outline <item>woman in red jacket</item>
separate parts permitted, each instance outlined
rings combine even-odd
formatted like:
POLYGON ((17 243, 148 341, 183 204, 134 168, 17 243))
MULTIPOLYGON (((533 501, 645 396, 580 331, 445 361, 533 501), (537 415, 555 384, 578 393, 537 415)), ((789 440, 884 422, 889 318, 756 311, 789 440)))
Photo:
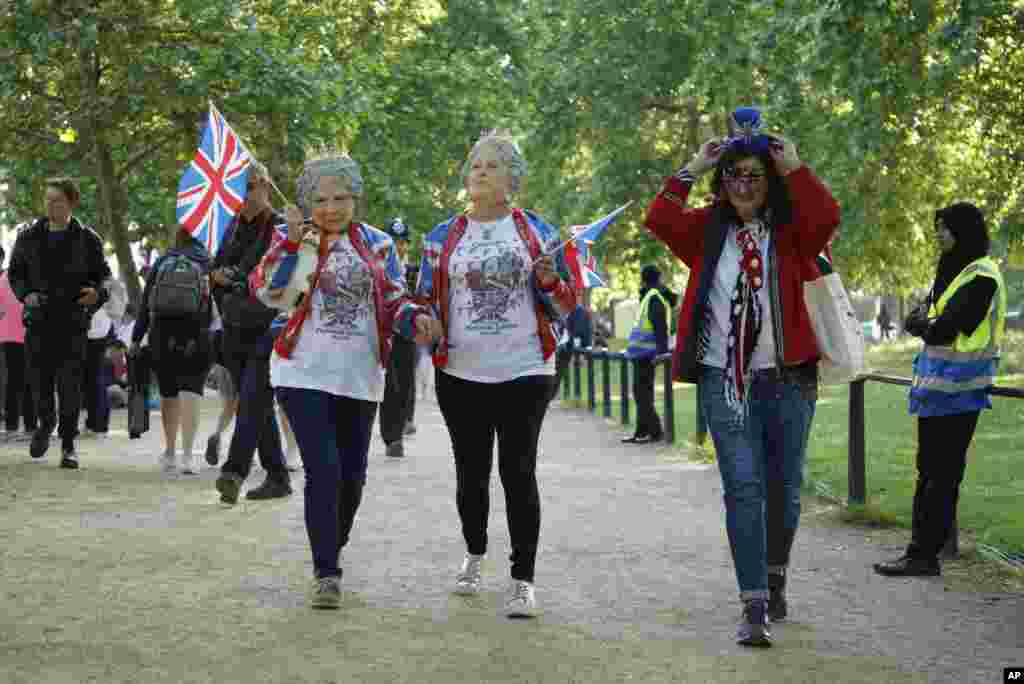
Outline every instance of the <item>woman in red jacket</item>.
POLYGON ((755 108, 739 108, 730 116, 731 138, 706 142, 691 161, 669 180, 649 208, 646 224, 691 270, 679 320, 673 372, 676 379, 698 384, 699 399, 715 444, 723 486, 728 535, 744 609, 737 635, 739 644, 764 647, 772 644, 766 621, 786 617, 785 577, 800 512, 800 492, 805 451, 817 397, 817 347, 802 294, 803 282, 816 276, 815 260, 839 224, 839 207, 827 189, 799 159, 792 141, 761 133, 760 113, 755 108), (697 177, 713 170, 712 190, 716 200, 706 208, 686 208, 687 197, 697 177))

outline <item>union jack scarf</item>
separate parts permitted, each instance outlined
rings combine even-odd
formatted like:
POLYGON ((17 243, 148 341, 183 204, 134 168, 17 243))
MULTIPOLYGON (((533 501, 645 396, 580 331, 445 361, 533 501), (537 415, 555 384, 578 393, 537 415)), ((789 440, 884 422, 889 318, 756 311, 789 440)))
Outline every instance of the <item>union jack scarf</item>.
POLYGON ((739 272, 730 305, 730 322, 727 342, 726 389, 726 402, 736 413, 745 413, 752 374, 750 364, 762 327, 763 315, 758 293, 765 285, 764 260, 759 243, 769 228, 759 220, 740 227, 736 232, 735 239, 740 251, 739 272))

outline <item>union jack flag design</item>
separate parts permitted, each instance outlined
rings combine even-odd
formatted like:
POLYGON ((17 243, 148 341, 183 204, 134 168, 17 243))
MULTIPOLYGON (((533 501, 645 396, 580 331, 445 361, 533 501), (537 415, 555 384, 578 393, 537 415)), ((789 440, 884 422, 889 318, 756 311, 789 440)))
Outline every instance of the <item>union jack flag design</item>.
POLYGON ((244 203, 251 155, 217 109, 211 103, 206 127, 194 159, 184 171, 179 184, 177 198, 177 221, 197 239, 205 245, 210 254, 215 254, 231 221, 244 203))
POLYGON ((592 251, 592 246, 604 233, 608 228, 633 202, 629 202, 589 225, 569 227, 572 238, 565 243, 565 259, 579 289, 602 287, 606 285, 598 273, 597 261, 592 251))
POLYGON ((584 289, 600 287, 604 287, 605 283, 598 273, 598 264, 589 244, 575 239, 569 241, 565 247, 564 254, 566 262, 578 289, 584 289))

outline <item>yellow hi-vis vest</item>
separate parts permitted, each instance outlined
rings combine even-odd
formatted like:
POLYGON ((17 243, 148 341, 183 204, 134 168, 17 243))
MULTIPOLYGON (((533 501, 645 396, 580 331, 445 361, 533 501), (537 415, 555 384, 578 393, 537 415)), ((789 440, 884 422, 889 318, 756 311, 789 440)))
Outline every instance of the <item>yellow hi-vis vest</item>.
POLYGON ((629 337, 626 356, 633 359, 652 358, 657 355, 657 342, 653 325, 650 321, 648 314, 650 301, 655 297, 661 302, 667 313, 671 311, 665 299, 657 288, 652 286, 641 301, 637 317, 629 337))
POLYGON ((1000 345, 1004 335, 1007 306, 1006 288, 997 264, 988 256, 969 263, 957 276, 929 311, 930 319, 940 316, 948 303, 958 290, 978 277, 992 278, 997 285, 986 317, 972 334, 966 335, 961 332, 950 346, 926 345, 914 361, 914 381, 910 394, 910 413, 924 416, 946 415, 972 412, 991 407, 989 392, 997 371, 1000 345))

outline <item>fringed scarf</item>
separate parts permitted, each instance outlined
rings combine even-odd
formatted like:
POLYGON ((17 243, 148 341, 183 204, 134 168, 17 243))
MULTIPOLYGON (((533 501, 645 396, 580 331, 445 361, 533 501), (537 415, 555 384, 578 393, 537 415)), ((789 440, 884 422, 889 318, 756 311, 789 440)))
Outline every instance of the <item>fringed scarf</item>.
POLYGON ((727 340, 726 385, 726 402, 736 413, 745 413, 752 375, 750 364, 762 328, 763 314, 758 294, 765 284, 764 260, 759 243, 769 228, 759 220, 740 227, 736 232, 735 239, 740 251, 739 272, 730 305, 729 331, 727 340))

